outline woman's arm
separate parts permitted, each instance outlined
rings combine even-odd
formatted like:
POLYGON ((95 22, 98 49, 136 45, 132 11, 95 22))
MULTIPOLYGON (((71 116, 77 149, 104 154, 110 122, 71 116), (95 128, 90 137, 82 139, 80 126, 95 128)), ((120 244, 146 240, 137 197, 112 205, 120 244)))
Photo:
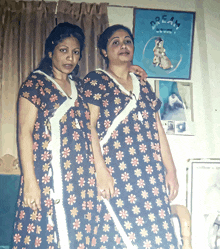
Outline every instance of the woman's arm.
POLYGON ((34 210, 41 209, 41 193, 36 177, 34 169, 33 154, 33 142, 32 135, 34 127, 35 122, 37 117, 38 109, 29 101, 22 97, 19 99, 18 122, 18 131, 19 151, 22 169, 23 174, 24 178, 24 203, 28 206, 34 210))
POLYGON ((160 144, 161 148, 161 152, 163 163, 166 169, 166 185, 169 191, 169 197, 170 201, 174 200, 176 197, 178 193, 179 186, 176 173, 176 169, 174 164, 172 156, 166 135, 162 126, 159 115, 160 114, 156 113, 156 118, 159 136, 160 144))
POLYGON ((92 139, 92 146, 95 163, 96 173, 97 185, 98 195, 103 197, 109 199, 114 196, 114 180, 112 176, 110 174, 107 168, 104 160, 102 154, 96 127, 99 116, 100 107, 97 106, 92 104, 88 104, 90 112, 91 135, 92 139))

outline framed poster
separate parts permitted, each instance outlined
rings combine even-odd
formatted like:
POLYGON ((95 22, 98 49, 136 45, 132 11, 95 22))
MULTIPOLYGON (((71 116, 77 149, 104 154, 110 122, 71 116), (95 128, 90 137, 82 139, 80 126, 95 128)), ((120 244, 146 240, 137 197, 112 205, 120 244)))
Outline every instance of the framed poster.
POLYGON ((156 94, 160 99, 162 103, 159 111, 162 125, 166 133, 172 135, 174 134, 179 135, 194 135, 194 127, 193 106, 193 102, 192 83, 188 82, 170 81, 159 80, 155 80, 155 84, 156 94))
POLYGON ((134 38, 135 36, 134 44, 135 48, 134 55, 133 64, 141 66, 148 74, 148 78, 184 79, 189 80, 191 77, 191 68, 192 58, 193 38, 194 32, 195 12, 186 12, 162 10, 144 9, 134 8, 134 38))
POLYGON ((220 158, 218 159, 197 159, 189 160, 189 166, 187 169, 187 207, 191 214, 192 228, 192 248, 195 249, 219 249, 220 247, 220 158))

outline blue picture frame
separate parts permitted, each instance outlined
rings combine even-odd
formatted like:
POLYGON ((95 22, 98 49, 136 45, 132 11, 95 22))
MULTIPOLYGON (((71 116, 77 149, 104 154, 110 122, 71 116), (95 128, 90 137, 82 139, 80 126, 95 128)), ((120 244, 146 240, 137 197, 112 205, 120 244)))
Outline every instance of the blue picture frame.
POLYGON ((144 69, 147 73, 149 78, 180 79, 188 80, 191 79, 191 72, 192 54, 195 18, 195 12, 187 12, 163 10, 150 9, 134 8, 134 44, 135 48, 133 62, 134 65, 138 65, 144 69))

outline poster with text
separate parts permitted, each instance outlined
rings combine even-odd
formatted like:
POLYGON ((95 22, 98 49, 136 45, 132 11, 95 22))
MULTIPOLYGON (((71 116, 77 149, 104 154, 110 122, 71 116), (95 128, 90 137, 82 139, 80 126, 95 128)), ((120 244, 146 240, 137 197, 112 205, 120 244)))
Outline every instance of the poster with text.
POLYGON ((135 36, 134 44, 135 48, 134 55, 133 64, 142 67, 147 73, 149 78, 183 79, 191 79, 192 50, 193 44, 195 13, 191 12, 172 11, 162 10, 143 9, 135 8, 134 11, 134 38, 135 36))

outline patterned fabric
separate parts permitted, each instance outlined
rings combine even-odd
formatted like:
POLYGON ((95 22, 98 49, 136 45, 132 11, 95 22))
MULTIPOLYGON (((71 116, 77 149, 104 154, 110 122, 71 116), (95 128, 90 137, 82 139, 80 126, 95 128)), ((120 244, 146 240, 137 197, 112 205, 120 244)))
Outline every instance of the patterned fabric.
POLYGON ((13 241, 13 249, 21 249, 34 248, 51 249, 88 248, 90 243, 92 234, 91 213, 93 209, 93 199, 96 195, 94 168, 89 161, 88 150, 89 143, 87 131, 87 127, 89 123, 89 114, 87 106, 83 102, 81 91, 82 89, 80 80, 70 80, 71 84, 72 95, 69 98, 56 82, 50 77, 40 71, 36 71, 29 76, 27 80, 23 83, 19 92, 19 98, 23 97, 27 99, 38 108, 38 116, 34 126, 33 137, 33 146, 35 173, 41 190, 42 196, 41 201, 42 211, 33 212, 29 207, 25 207, 23 201, 23 176, 21 176, 21 184, 19 196, 17 204, 18 207, 15 219, 13 241))
POLYGON ((115 248, 174 249, 178 248, 176 239, 170 217, 170 208, 165 185, 165 168, 162 162, 160 148, 157 126, 155 118, 155 114, 159 110, 161 103, 152 91, 149 83, 139 82, 135 75, 131 74, 133 85, 133 93, 129 92, 105 71, 101 70, 97 70, 88 74, 84 79, 84 100, 89 103, 96 105, 100 107, 100 116, 97 123, 97 131, 99 135, 101 148, 103 152, 103 156, 106 164, 115 181, 115 196, 105 203, 115 212, 110 214, 101 200, 97 207, 99 228, 97 235, 97 243, 95 248, 106 249, 115 248), (114 213, 119 222, 114 224, 113 218, 114 213))

